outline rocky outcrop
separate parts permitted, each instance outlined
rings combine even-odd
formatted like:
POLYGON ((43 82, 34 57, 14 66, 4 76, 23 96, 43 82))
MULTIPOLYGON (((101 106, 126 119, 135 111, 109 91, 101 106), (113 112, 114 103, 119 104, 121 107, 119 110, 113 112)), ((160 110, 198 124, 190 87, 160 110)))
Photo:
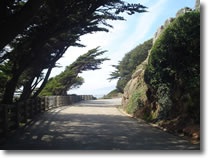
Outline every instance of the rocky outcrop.
POLYGON ((130 100, 130 98, 136 89, 140 86, 141 86, 141 83, 144 83, 144 74, 145 68, 148 62, 148 56, 145 61, 137 67, 136 71, 133 74, 131 79, 127 84, 124 89, 124 93, 122 99, 122 101, 123 109, 126 110, 130 100))
POLYGON ((169 18, 165 21, 164 25, 160 26, 157 30, 158 31, 154 34, 153 41, 153 45, 155 42, 158 38, 164 29, 167 28, 167 27, 170 23, 174 21, 175 18, 169 17, 171 18, 169 18))
MULTIPOLYGON (((146 93, 145 90, 147 90, 144 80, 144 74, 145 68, 148 63, 148 59, 150 54, 150 50, 149 53, 145 61, 137 67, 135 72, 133 74, 130 81, 127 84, 124 89, 124 93, 122 99, 122 105, 124 110, 126 110, 128 109, 128 105, 132 96, 133 93, 141 86, 143 87, 143 92, 140 93, 146 93), (141 85, 142 83, 144 85, 141 85)), ((170 23, 174 21, 174 18, 169 18, 165 21, 164 25, 160 26, 157 30, 158 31, 154 34, 153 41, 153 45, 157 39, 158 39, 160 35, 163 31, 170 23)), ((142 101, 145 102, 145 99, 142 101)))
MULTIPOLYGON (((145 85, 144 80, 143 82, 145 68, 148 63, 148 60, 150 53, 151 50, 150 50, 146 60, 140 65, 138 66, 136 70, 133 74, 130 81, 127 84, 124 89, 124 92, 122 100, 123 109, 125 109, 126 110, 129 103, 130 99, 132 95, 139 86, 140 83, 144 83, 145 85)), ((153 40, 153 45, 159 37, 163 31, 163 30, 167 28, 169 24, 171 24, 174 20, 176 18, 169 17, 164 23, 164 24, 159 27, 154 35, 153 40)), ((191 9, 186 7, 181 9, 176 13, 176 17, 181 15, 187 12, 191 11, 191 9)), ((143 86, 144 88, 144 85, 143 86)))
MULTIPOLYGON (((165 93, 162 93, 164 89, 159 89, 155 94, 151 86, 147 86, 144 80, 144 75, 146 67, 149 68, 148 61, 150 55, 151 49, 147 58, 143 63, 138 66, 132 76, 130 81, 129 81, 124 89, 124 92, 122 100, 123 109, 134 116, 146 120, 148 120, 155 123, 159 126, 166 129, 171 132, 178 133, 182 133, 195 139, 200 139, 200 125, 195 120, 189 117, 189 116, 193 114, 189 114, 186 107, 192 105, 192 102, 185 103, 188 98, 188 96, 180 94, 185 92, 180 90, 179 92, 175 89, 174 93, 175 101, 174 99, 175 108, 170 108, 168 103, 166 100, 171 101, 168 97, 165 96, 165 93), (183 100, 184 104, 179 101, 183 100), (178 96, 181 100, 177 99, 178 96), (179 111, 173 111, 177 109, 179 111)), ((173 22, 175 18, 168 18, 163 25, 159 27, 154 35, 153 40, 153 45, 163 32, 168 26, 169 24, 173 22)), ((177 14, 177 17, 187 12, 192 11, 188 8, 182 8, 177 14)), ((169 104, 173 106, 173 101, 169 104)), ((198 116, 201 114, 197 115, 198 116)))
POLYGON ((164 26, 163 25, 161 26, 157 29, 157 31, 154 36, 153 39, 153 45, 157 39, 164 29, 164 26))
POLYGON ((176 14, 176 18, 179 16, 184 14, 185 13, 192 11, 192 9, 187 7, 180 9, 176 14))
POLYGON ((200 11, 200 0, 196 0, 195 5, 195 9, 199 11, 200 11))

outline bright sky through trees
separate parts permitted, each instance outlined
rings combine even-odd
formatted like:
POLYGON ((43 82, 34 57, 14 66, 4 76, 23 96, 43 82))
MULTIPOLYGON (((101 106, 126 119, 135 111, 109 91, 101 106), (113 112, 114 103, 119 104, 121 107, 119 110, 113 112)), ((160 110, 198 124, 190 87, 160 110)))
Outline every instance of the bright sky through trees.
POLYGON ((158 27, 163 24, 166 19, 170 17, 175 17, 176 12, 180 9, 186 7, 194 8, 195 0, 132 0, 126 0, 126 1, 134 3, 138 2, 148 7, 148 12, 140 14, 129 16, 125 15, 126 21, 121 21, 111 22, 115 29, 110 29, 110 32, 106 33, 105 32, 101 32, 93 34, 89 34, 81 37, 81 43, 87 46, 84 48, 77 48, 73 47, 69 48, 62 59, 58 62, 62 68, 55 68, 52 72, 51 77, 55 76, 64 70, 65 66, 69 65, 81 55, 88 51, 90 49, 92 49, 98 46, 103 50, 107 50, 108 51, 104 56, 112 59, 103 63, 101 70, 83 72, 80 76, 84 78, 85 82, 80 88, 69 91, 70 94, 74 93, 79 94, 84 94, 103 95, 114 89, 116 85, 117 79, 110 82, 107 79, 110 73, 114 70, 111 65, 118 64, 118 61, 120 61, 124 55, 138 45, 151 38, 152 38, 158 27))

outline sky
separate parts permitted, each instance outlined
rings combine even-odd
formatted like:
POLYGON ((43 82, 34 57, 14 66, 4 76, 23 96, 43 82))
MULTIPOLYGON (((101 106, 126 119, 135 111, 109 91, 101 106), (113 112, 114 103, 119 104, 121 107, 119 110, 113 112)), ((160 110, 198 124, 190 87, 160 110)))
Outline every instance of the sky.
POLYGON ((158 27, 164 24, 165 20, 171 17, 175 17, 177 11, 182 8, 187 7, 194 8, 195 4, 195 0, 124 0, 130 3, 139 3, 148 7, 148 12, 144 13, 141 13, 129 16, 124 14, 126 21, 109 21, 110 24, 113 25, 113 29, 110 29, 108 33, 104 32, 99 32, 85 35, 80 38, 80 43, 81 43, 87 46, 83 48, 70 47, 63 56, 58 62, 61 68, 54 68, 51 73, 50 77, 57 75, 63 71, 64 71, 65 67, 69 65, 74 61, 81 55, 85 53, 89 50, 100 46, 100 50, 106 50, 108 51, 103 55, 111 60, 105 62, 100 66, 101 70, 90 71, 86 71, 78 75, 84 78, 84 84, 79 88, 68 91, 69 94, 90 94, 99 97, 104 95, 108 93, 116 87, 117 80, 112 80, 111 82, 107 79, 110 77, 110 73, 116 70, 111 66, 118 64, 119 61, 121 61, 125 54, 130 51, 138 45, 153 37, 158 27))

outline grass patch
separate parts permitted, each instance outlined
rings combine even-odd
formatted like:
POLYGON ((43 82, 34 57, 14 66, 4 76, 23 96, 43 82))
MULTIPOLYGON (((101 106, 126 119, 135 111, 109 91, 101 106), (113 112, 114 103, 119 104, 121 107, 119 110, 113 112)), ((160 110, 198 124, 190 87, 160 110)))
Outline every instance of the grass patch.
POLYGON ((147 87, 142 78, 139 83, 136 90, 133 92, 130 98, 129 102, 127 106, 127 110, 126 108, 127 113, 132 114, 139 108, 144 107, 145 100, 147 100, 146 93, 147 87))

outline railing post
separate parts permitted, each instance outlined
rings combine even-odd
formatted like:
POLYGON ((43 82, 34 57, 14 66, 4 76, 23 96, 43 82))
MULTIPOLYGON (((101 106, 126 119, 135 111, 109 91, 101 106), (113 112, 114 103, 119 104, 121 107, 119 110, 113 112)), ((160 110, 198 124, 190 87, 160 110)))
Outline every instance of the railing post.
POLYGON ((49 110, 48 109, 48 98, 49 97, 45 96, 45 104, 44 102, 45 111, 49 110))
POLYGON ((34 99, 34 114, 37 114, 38 112, 38 98, 34 99))
POLYGON ((60 96, 57 96, 57 104, 59 108, 60 106, 60 96))
POLYGON ((19 127, 20 123, 20 106, 17 102, 16 107, 16 119, 17 129, 19 127))
POLYGON ((56 107, 59 107, 58 102, 58 96, 55 96, 55 101, 56 107))
POLYGON ((48 110, 52 109, 51 108, 51 96, 48 96, 48 110))
POLYGON ((4 109, 3 107, 4 110, 4 114, 3 123, 4 135, 7 136, 8 132, 8 105, 4 104, 3 105, 4 109))
POLYGON ((73 104, 72 103, 72 98, 73 97, 69 96, 69 105, 73 104))
POLYGON ((45 102, 45 97, 42 97, 41 100, 41 110, 42 112, 46 111, 45 108, 46 100, 45 102))
POLYGON ((0 118, 0 144, 5 142, 6 140, 6 138, 8 134, 8 108, 6 104, 1 104, 0 107, 1 105, 0 110, 0 115, 1 113, 0 118))
POLYGON ((53 96, 53 108, 54 108, 58 107, 56 105, 56 96, 53 96))
POLYGON ((37 105, 38 109, 38 113, 41 113, 41 98, 38 98, 37 102, 38 106, 37 105))
POLYGON ((20 102, 20 108, 22 108, 22 112, 21 117, 22 118, 21 122, 26 123, 27 121, 27 113, 26 106, 26 102, 22 102, 21 104, 20 102))

